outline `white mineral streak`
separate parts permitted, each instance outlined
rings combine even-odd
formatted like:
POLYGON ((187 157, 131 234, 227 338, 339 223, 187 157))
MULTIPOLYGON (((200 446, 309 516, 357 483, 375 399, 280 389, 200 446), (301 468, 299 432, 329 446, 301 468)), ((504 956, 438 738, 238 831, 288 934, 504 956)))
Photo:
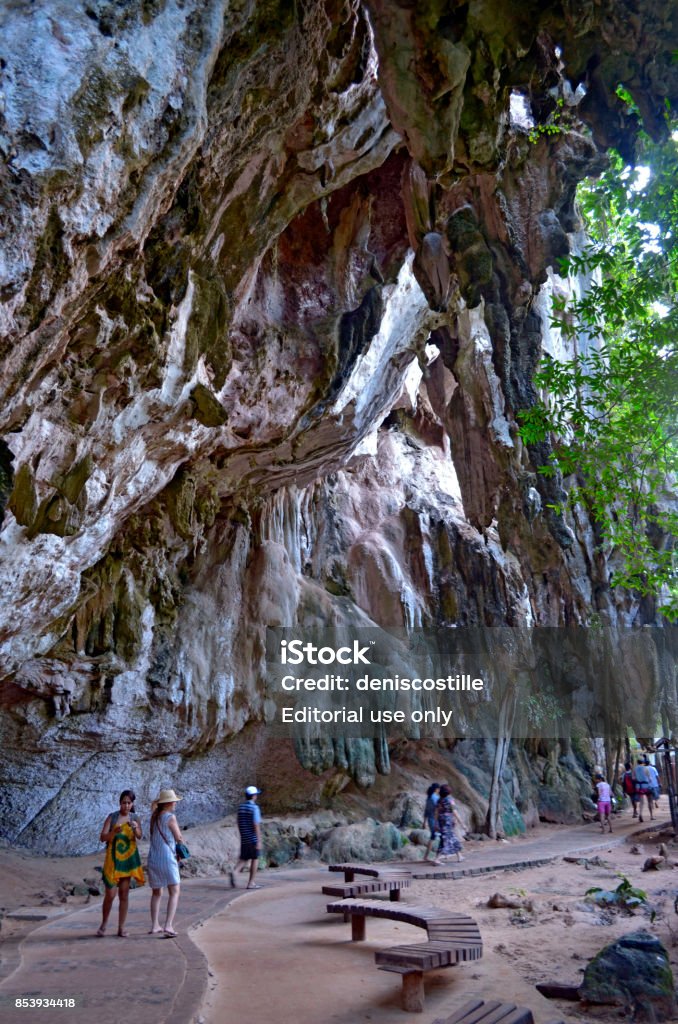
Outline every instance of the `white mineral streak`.
POLYGON ((187 397, 195 382, 195 376, 187 381, 183 370, 187 326, 193 304, 194 286, 193 274, 189 274, 189 280, 185 296, 178 308, 176 317, 171 329, 164 371, 164 379, 159 395, 160 401, 169 406, 174 406, 187 397))
MULTIPOLYGON (((125 708, 138 706, 143 707, 147 705, 147 677, 151 662, 151 656, 155 615, 153 606, 149 603, 144 606, 141 617, 142 642, 140 646, 140 652, 134 664, 128 669, 116 675, 111 691, 111 703, 120 705, 123 710, 120 716, 123 728, 130 729, 129 713, 125 722, 125 708)), ((129 575, 127 581, 133 597, 133 580, 129 575)))
POLYGON ((379 430, 375 429, 365 436, 359 444, 355 448, 353 452, 353 457, 362 456, 376 456, 378 447, 379 437, 379 430))
POLYGON ((301 574, 311 553, 315 538, 315 531, 310 514, 311 489, 307 488, 302 490, 293 485, 279 491, 268 500, 262 519, 262 536, 265 541, 274 543, 284 547, 292 567, 296 573, 301 574))
POLYGON ((395 395, 384 396, 382 389, 382 370, 386 368, 396 354, 410 352, 414 361, 417 343, 425 342, 430 332, 431 314, 422 291, 412 273, 412 253, 400 269, 397 285, 384 288, 384 310, 378 334, 373 339, 368 351, 358 358, 352 373, 333 405, 332 412, 339 415, 349 404, 354 403, 358 420, 363 417, 373 423, 388 413, 395 395))
POLYGON ((214 723, 239 728, 246 722, 247 713, 244 707, 233 708, 232 701, 236 686, 235 669, 241 686, 246 674, 245 668, 232 658, 235 650, 240 650, 245 660, 249 654, 237 637, 246 596, 244 588, 247 577, 246 566, 250 548, 247 531, 240 529, 228 560, 222 564, 212 567, 202 580, 200 587, 188 588, 177 630, 177 655, 171 669, 167 698, 174 704, 183 704, 198 716, 197 727, 205 723, 203 719, 209 702, 217 709, 214 723))
POLYGON ((331 95, 323 108, 323 132, 328 141, 314 150, 300 155, 299 160, 301 166, 308 170, 315 170, 324 164, 336 169, 354 158, 356 154, 365 154, 389 123, 383 98, 377 87, 378 60, 374 45, 374 36, 368 22, 369 49, 361 82, 351 84, 337 96, 331 95))
POLYGON ((464 311, 460 317, 468 341, 462 348, 454 368, 460 382, 465 385, 470 394, 479 389, 473 385, 479 373, 483 375, 487 384, 482 393, 483 399, 483 414, 496 442, 509 448, 514 448, 504 408, 504 399, 500 382, 496 375, 492 361, 492 343, 484 319, 482 304, 476 308, 464 311))
POLYGON ((402 407, 408 408, 410 412, 414 411, 416 407, 419 389, 423 375, 423 371, 418 362, 413 362, 408 368, 403 382, 402 397, 396 404, 395 408, 401 407, 401 402, 404 403, 402 407))

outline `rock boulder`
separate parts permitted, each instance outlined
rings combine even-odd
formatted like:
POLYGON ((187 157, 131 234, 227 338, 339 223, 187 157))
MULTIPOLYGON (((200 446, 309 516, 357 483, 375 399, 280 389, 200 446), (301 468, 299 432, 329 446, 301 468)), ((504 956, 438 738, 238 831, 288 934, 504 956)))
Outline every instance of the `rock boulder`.
POLYGON ((669 1021, 675 1019, 677 1006, 674 981, 667 951, 657 938, 644 929, 624 936, 604 948, 587 966, 580 992, 581 998, 589 1003, 598 1004, 610 1003, 623 1006, 634 1013, 633 1021, 669 1021))

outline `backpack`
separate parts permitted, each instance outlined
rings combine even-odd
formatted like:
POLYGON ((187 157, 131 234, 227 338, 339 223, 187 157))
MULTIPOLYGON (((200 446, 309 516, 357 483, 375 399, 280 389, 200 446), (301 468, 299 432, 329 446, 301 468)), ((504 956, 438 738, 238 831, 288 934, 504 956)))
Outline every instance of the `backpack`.
POLYGON ((622 788, 624 792, 628 795, 633 795, 635 792, 635 786, 632 773, 629 771, 625 771, 622 778, 622 788))

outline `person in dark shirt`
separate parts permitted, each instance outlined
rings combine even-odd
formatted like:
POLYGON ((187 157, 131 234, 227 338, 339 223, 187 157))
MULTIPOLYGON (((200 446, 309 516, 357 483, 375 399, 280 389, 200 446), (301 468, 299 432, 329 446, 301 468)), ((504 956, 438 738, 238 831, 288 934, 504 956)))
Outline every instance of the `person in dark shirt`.
POLYGON ((633 818, 638 817, 638 806, 639 798, 636 792, 635 783, 631 762, 625 762, 625 770, 621 777, 621 784, 623 793, 631 799, 633 810, 633 818))
MULTIPOLYGON (((424 813, 425 822, 429 830, 430 836, 423 860, 428 861, 436 838, 440 839, 440 832, 438 828, 436 817, 437 807, 440 797, 439 793, 441 784, 433 783, 427 788, 427 798, 424 813)), ((435 865, 440 863, 434 856, 431 862, 435 865)))
MULTIPOLYGON (((245 791, 246 801, 240 804, 237 814, 237 821, 241 843, 240 860, 237 866, 238 871, 246 871, 249 863, 249 877, 246 889, 256 889, 261 888, 255 882, 259 858, 262 850, 261 833, 261 812, 256 802, 260 792, 256 786, 248 786, 245 791)), ((235 875, 231 871, 231 884, 235 888, 235 875)))

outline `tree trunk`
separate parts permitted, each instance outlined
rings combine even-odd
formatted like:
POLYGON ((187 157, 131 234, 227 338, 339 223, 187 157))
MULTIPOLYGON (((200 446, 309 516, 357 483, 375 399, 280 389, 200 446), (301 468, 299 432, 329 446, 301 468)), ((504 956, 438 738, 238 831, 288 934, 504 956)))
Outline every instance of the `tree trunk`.
POLYGON ((505 695, 500 708, 498 724, 498 732, 492 769, 492 776, 488 801, 488 808, 485 825, 485 830, 490 838, 497 838, 497 826, 499 818, 503 783, 503 775, 506 765, 510 748, 512 730, 516 707, 516 694, 514 688, 505 695))

